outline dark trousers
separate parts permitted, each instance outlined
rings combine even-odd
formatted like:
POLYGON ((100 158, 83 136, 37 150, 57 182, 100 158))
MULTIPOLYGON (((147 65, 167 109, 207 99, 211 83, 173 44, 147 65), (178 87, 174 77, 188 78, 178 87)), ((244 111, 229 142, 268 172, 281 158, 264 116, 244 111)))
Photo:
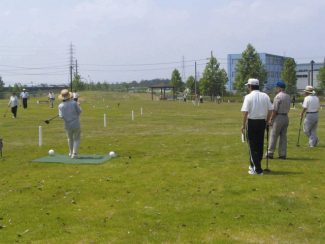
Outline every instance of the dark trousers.
POLYGON ((27 98, 23 98, 22 100, 23 104, 23 108, 26 109, 27 107, 27 98))
POLYGON ((251 119, 248 119, 247 128, 247 135, 249 147, 250 163, 251 167, 258 173, 264 172, 263 171, 261 167, 261 161, 263 157, 264 143, 264 133, 266 126, 266 122, 264 119, 260 120, 260 119, 255 120, 251 119))
POLYGON ((15 107, 11 107, 11 111, 14 117, 16 118, 17 112, 17 106, 13 106, 15 107))

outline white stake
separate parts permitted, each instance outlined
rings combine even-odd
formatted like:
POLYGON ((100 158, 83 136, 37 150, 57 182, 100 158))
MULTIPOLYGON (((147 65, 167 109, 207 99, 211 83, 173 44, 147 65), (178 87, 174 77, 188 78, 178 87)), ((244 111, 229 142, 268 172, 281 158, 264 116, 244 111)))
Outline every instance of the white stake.
POLYGON ((104 115, 104 126, 106 129, 107 125, 107 118, 105 113, 104 115))
POLYGON ((141 106, 141 117, 143 114, 143 108, 141 106))
POLYGON ((134 113, 133 109, 131 114, 132 118, 132 122, 134 119, 134 113))
POLYGON ((42 146, 42 126, 39 126, 39 146, 42 146))

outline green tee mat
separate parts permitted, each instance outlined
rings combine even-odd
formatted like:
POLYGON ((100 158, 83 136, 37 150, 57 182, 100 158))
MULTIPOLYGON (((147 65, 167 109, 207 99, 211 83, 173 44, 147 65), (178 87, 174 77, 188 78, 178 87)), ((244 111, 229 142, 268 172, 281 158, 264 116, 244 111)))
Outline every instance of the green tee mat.
POLYGON ((55 155, 43 157, 34 160, 31 162, 50 163, 55 163, 74 164, 100 164, 112 158, 108 155, 87 155, 81 154, 83 155, 78 155, 78 159, 71 159, 68 155, 56 154, 55 155))

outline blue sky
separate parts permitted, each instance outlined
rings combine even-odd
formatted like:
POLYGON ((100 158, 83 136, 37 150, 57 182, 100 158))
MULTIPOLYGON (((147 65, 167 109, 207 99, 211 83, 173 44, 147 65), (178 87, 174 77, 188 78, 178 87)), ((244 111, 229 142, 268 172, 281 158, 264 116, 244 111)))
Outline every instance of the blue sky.
POLYGON ((228 53, 241 53, 250 42, 257 51, 289 56, 295 58, 297 63, 323 60, 325 56, 325 30, 323 26, 325 22, 325 1, 321 0, 227 0, 200 0, 176 1, 164 0, 67 0, 63 1, 51 0, 0 0, 0 28, 1 32, 0 49, 0 74, 7 85, 18 82, 29 85, 43 83, 68 83, 69 45, 73 42, 75 54, 79 64, 79 72, 85 81, 98 81, 117 82, 158 78, 169 78, 173 69, 178 68, 182 74, 182 57, 185 56, 185 77, 194 74, 194 60, 198 60, 199 72, 203 71, 205 60, 212 50, 222 67, 226 67, 226 58, 228 53))

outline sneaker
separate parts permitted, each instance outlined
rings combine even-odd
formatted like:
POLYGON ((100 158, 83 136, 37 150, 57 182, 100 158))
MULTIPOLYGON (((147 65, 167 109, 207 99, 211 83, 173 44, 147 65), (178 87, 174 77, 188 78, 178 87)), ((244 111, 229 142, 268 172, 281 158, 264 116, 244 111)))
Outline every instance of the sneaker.
POLYGON ((263 175, 263 172, 259 173, 255 173, 258 175, 263 175))
POLYGON ((269 154, 267 154, 266 153, 265 158, 272 159, 273 159, 273 155, 269 154))
POLYGON ((78 157, 78 155, 74 153, 75 154, 72 154, 71 158, 73 159, 77 159, 78 157))
POLYGON ((249 169, 248 174, 253 175, 257 174, 256 173, 255 171, 251 170, 250 171, 249 169))
POLYGON ((284 160, 286 160, 286 156, 279 156, 279 159, 284 160))

